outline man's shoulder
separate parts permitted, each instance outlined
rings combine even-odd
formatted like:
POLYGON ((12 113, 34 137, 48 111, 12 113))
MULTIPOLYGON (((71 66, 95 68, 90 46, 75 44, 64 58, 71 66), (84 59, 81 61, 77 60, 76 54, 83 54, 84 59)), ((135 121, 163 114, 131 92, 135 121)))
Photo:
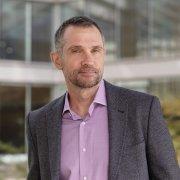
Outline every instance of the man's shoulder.
POLYGON ((32 110, 29 114, 30 117, 31 115, 31 119, 40 119, 46 115, 46 113, 50 111, 54 108, 59 107, 60 109, 59 105, 60 107, 61 101, 62 103, 64 99, 64 95, 62 95, 62 96, 53 100, 47 104, 46 104, 43 106, 35 110, 32 110))
POLYGON ((127 96, 143 96, 152 98, 154 96, 148 93, 138 91, 122 87, 112 84, 109 82, 105 81, 105 86, 107 91, 107 88, 109 92, 110 90, 112 93, 123 94, 127 96))
POLYGON ((120 87, 116 85, 114 85, 106 81, 105 80, 105 85, 106 89, 107 97, 111 97, 112 100, 113 96, 116 100, 119 97, 124 100, 131 101, 131 102, 134 101, 139 101, 137 102, 146 101, 152 101, 153 98, 158 98, 153 95, 143 92, 141 92, 134 90, 122 87, 120 87))

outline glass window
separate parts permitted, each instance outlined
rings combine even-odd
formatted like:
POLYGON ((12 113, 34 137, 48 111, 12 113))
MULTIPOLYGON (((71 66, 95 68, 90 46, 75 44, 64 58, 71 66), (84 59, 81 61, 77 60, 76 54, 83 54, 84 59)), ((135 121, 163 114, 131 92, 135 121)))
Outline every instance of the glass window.
POLYGON ((33 110, 37 109, 41 107, 49 102, 50 102, 51 96, 51 88, 47 87, 32 87, 32 110, 33 110))
POLYGON ((4 86, 0 86, 0 154, 10 154, 21 153, 25 152, 24 143, 24 132, 25 102, 25 89, 24 87, 4 86))
POLYGON ((62 22, 74 16, 77 16, 84 15, 84 5, 85 5, 83 0, 79 0, 77 1, 71 2, 61 3, 60 6, 60 16, 61 20, 60 18, 61 22, 62 22))
MULTIPOLYGON (((21 153, 25 152, 24 143, 25 138, 24 135, 25 108, 25 87, 7 86, 0 86, 0 154, 4 154, 8 153, 12 154, 21 153)), ((38 86, 36 87, 32 87, 31 93, 32 101, 32 110, 39 108, 46 104, 50 101, 51 95, 51 88, 49 87, 42 87, 38 86)))
POLYGON ((52 4, 48 3, 45 3, 35 2, 33 3, 32 4, 32 60, 35 61, 50 61, 49 52, 50 54, 51 48, 51 39, 52 21, 52 4))
POLYGON ((24 60, 25 48, 24 49, 25 24, 25 5, 24 1, 20 0, 0 0, 0 58, 3 59, 11 59, 24 60))
POLYGON ((120 29, 121 33, 120 38, 120 44, 121 50, 120 48, 121 55, 119 56, 124 57, 132 57, 136 56, 137 51, 136 47, 137 37, 136 35, 137 31, 136 19, 135 2, 137 1, 134 1, 126 0, 126 7, 122 9, 121 8, 120 23, 120 29))
POLYGON ((158 0, 153 0, 149 7, 150 11, 150 20, 152 27, 150 27, 149 26, 151 35, 150 36, 151 38, 149 43, 152 50, 151 56, 166 56, 175 55, 179 53, 180 47, 180 41, 179 43, 180 37, 180 20, 179 16, 180 2, 179 0, 164 1, 158 0))
MULTIPOLYGON (((25 87, 9 86, 2 86, 1 84, 0 89, 0 179, 25 179, 27 171, 27 154, 25 154, 25 115, 25 95, 26 91, 25 87)), ((46 104, 50 101, 50 96, 51 88, 47 87, 35 86, 37 87, 32 87, 29 95, 31 97, 32 105, 32 110, 39 108, 46 104)), ((30 99, 27 104, 31 105, 30 99)))
POLYGON ((136 45, 135 43, 136 51, 135 56, 145 56, 149 55, 148 49, 150 49, 149 47, 149 43, 150 35, 148 34, 150 29, 147 29, 151 26, 149 20, 151 18, 150 16, 149 9, 149 5, 147 0, 137 0, 136 4, 134 6, 134 15, 135 19, 134 19, 136 23, 134 27, 135 29, 136 27, 136 45))
POLYGON ((158 56, 173 56, 179 54, 180 48, 180 21, 179 17, 180 1, 178 0, 167 1, 157 0, 137 0, 132 2, 131 0, 126 0, 126 8, 121 11, 121 56, 124 57, 147 56, 151 57, 158 56))

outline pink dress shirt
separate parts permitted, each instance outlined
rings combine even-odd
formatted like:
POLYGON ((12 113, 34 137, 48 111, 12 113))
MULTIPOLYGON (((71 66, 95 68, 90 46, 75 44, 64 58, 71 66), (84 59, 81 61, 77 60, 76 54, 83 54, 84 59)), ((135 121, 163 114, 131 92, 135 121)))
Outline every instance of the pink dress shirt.
POLYGON ((60 180, 108 180, 108 173, 109 151, 109 141, 108 124, 107 107, 105 90, 104 81, 102 80, 99 87, 94 99, 92 103, 89 108, 88 115, 83 119, 70 109, 68 98, 68 92, 66 95, 63 113, 62 123, 61 146, 61 165, 60 163, 61 171, 61 175, 60 180))

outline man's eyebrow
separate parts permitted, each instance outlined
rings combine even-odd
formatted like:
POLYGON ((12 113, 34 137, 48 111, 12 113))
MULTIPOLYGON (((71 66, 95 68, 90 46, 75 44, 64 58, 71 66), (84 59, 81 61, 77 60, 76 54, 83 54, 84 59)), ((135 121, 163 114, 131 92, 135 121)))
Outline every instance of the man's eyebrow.
POLYGON ((82 46, 78 45, 74 45, 70 46, 67 50, 70 50, 76 48, 82 48, 82 46))
POLYGON ((100 45, 95 45, 97 46, 92 46, 93 49, 105 49, 100 45))
MULTIPOLYGON (((79 49, 83 48, 83 46, 79 45, 73 45, 69 47, 68 47, 67 51, 78 48, 79 49)), ((104 48, 100 45, 94 45, 96 46, 92 46, 91 49, 96 49, 103 50, 104 48)))

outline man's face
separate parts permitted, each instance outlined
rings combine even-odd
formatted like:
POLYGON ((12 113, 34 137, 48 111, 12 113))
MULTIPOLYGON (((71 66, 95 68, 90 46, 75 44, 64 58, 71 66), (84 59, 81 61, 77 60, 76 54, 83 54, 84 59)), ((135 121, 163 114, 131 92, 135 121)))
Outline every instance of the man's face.
POLYGON ((93 26, 91 27, 83 27, 69 26, 65 31, 63 38, 64 45, 62 49, 61 61, 62 65, 62 70, 65 77, 66 83, 69 83, 81 88, 90 88, 98 84, 102 78, 103 73, 104 59, 105 53, 104 46, 101 34, 100 33, 97 28, 93 26))

